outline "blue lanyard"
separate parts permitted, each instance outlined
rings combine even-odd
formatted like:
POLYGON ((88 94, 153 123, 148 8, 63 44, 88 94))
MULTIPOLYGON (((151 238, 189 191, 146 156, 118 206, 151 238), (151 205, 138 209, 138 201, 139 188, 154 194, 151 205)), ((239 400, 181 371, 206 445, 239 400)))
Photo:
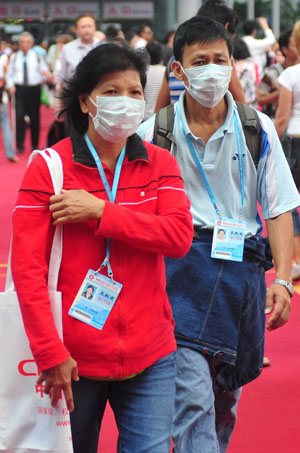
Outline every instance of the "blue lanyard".
MULTIPOLYGON (((111 189, 107 180, 103 166, 99 157, 86 132, 85 136, 85 140, 90 151, 95 161, 98 170, 109 200, 110 202, 114 203, 115 201, 120 175, 121 170, 125 155, 126 146, 124 146, 118 158, 114 177, 112 189, 111 189)), ((107 238, 107 245, 106 256, 97 272, 102 268, 107 266, 108 276, 113 280, 113 273, 111 267, 109 258, 110 254, 110 240, 111 239, 107 238)))
MULTIPOLYGON (((200 159, 196 151, 193 143, 190 136, 185 132, 182 117, 179 108, 177 108, 180 120, 181 126, 189 147, 193 158, 210 198, 214 208, 218 216, 222 219, 221 213, 218 207, 213 193, 201 164, 200 159)), ((242 221, 244 214, 244 168, 242 148, 242 144, 239 125, 236 115, 236 111, 234 111, 234 125, 237 144, 238 152, 238 158, 240 178, 241 194, 241 209, 239 221, 242 221)))

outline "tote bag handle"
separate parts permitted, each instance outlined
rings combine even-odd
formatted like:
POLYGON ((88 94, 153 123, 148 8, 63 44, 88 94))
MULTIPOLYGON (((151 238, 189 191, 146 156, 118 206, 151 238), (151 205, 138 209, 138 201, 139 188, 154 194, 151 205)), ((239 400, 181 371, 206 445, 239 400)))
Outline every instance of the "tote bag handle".
MULTIPOLYGON (((33 159, 39 154, 43 157, 47 164, 50 174, 55 194, 60 194, 63 184, 63 168, 61 159, 58 153, 50 147, 42 151, 36 150, 31 153, 28 163, 28 167, 33 159)), ((55 230, 52 246, 49 264, 48 279, 48 288, 49 292, 53 292, 57 290, 58 277, 62 256, 62 237, 63 233, 62 226, 58 226, 55 230)), ((10 245, 5 291, 10 291, 14 288, 11 271, 11 247, 10 245)))

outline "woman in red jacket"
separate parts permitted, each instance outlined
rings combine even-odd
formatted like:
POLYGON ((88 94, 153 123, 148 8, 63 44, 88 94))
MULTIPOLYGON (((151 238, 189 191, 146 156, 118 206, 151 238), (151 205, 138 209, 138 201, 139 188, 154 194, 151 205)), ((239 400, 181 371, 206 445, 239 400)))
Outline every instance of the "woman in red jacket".
POLYGON ((164 256, 181 257, 190 249, 193 233, 189 205, 177 163, 169 152, 143 141, 134 133, 144 114, 143 88, 145 84, 145 68, 142 56, 131 49, 114 44, 105 44, 95 48, 79 64, 73 77, 64 87, 62 95, 63 108, 72 127, 70 136, 53 146, 61 157, 64 177, 63 189, 60 195, 55 195, 47 166, 39 155, 28 168, 23 180, 14 214, 12 270, 26 329, 34 357, 41 372, 38 383, 43 383, 54 407, 62 389, 70 412, 74 453, 96 453, 101 422, 107 400, 112 406, 119 430, 118 452, 169 452, 173 411, 176 345, 173 332, 174 324, 166 290, 164 256), (63 225, 63 253, 58 282, 58 291, 62 291, 64 341, 60 340, 52 318, 47 288, 48 263, 54 231, 56 225, 63 225), (95 289, 92 300, 82 299, 91 279, 95 289))

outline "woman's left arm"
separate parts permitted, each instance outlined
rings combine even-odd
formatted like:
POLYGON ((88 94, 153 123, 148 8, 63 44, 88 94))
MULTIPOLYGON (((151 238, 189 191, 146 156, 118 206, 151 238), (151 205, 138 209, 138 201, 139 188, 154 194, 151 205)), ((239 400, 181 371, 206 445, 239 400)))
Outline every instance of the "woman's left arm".
POLYGON ((185 191, 179 168, 174 157, 168 153, 165 160, 167 164, 161 173, 157 193, 154 197, 157 209, 155 213, 149 209, 149 213, 135 211, 123 206, 99 199, 83 190, 65 191, 60 195, 50 197, 50 207, 55 225, 66 223, 77 223, 92 220, 100 220, 97 234, 114 239, 122 240, 134 247, 162 254, 169 257, 180 257, 185 255, 190 248, 193 236, 193 228, 190 210, 190 203, 185 191))
POLYGON ((279 102, 275 120, 275 128, 280 139, 287 128, 288 123, 291 113, 293 97, 293 92, 282 86, 281 85, 279 93, 279 102))

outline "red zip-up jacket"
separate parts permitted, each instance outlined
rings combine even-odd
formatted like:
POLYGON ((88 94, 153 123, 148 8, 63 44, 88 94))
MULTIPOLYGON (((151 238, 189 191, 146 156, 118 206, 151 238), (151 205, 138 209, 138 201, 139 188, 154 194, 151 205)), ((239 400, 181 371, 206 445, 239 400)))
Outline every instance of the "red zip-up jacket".
MULTIPOLYGON (((14 212, 13 223, 12 271, 26 330, 34 357, 40 370, 52 367, 64 361, 71 355, 77 362, 80 375, 85 376, 122 378, 141 371, 176 349, 174 337, 174 323, 166 291, 164 256, 179 258, 189 251, 193 235, 193 230, 189 201, 185 193, 180 171, 175 159, 165 150, 144 142, 136 134, 128 139, 125 157, 121 172, 115 204, 106 201, 103 215, 100 222, 94 221, 63 225, 63 253, 57 289, 63 294, 63 320, 64 342, 60 340, 53 321, 47 289, 48 264, 54 232, 49 206, 49 198, 54 192, 48 168, 43 158, 37 155, 25 173, 14 212), (89 269, 97 270, 106 255, 106 238, 111 238, 111 249, 110 260, 115 280, 123 284, 122 290, 102 330, 98 330, 69 315, 68 311, 89 269)), ((63 165, 64 179, 63 188, 67 190, 84 189, 99 198, 108 199, 97 168, 82 136, 75 131, 72 136, 56 144, 53 148, 60 154, 63 165)), ((110 187, 114 176, 112 171, 104 165, 105 171, 110 187)))

